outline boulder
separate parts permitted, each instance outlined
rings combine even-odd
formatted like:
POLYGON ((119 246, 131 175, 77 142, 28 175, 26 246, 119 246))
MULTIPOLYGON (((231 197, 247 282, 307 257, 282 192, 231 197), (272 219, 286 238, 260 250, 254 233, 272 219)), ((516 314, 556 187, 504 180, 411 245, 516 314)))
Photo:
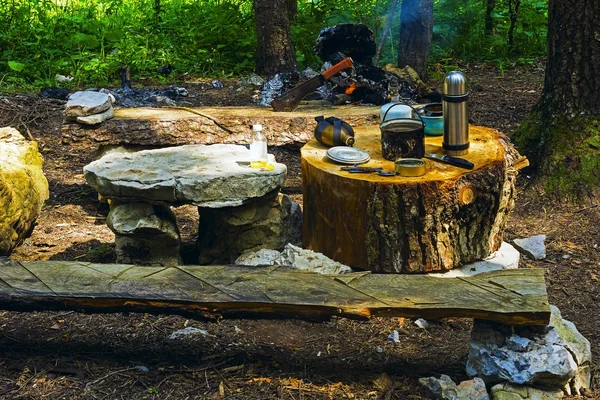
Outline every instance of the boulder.
POLYGON ((490 385, 504 381, 515 384, 562 390, 568 393, 582 393, 590 387, 590 375, 591 353, 589 341, 580 334, 572 323, 563 319, 558 308, 551 306, 552 313, 549 326, 543 327, 517 327, 476 320, 473 327, 467 364, 467 373, 471 376, 479 376, 490 385))
POLYGON ((168 206, 160 205, 153 205, 146 203, 124 203, 110 202, 111 209, 107 218, 108 227, 115 233, 116 257, 118 263, 144 265, 153 265, 172 266, 181 264, 180 251, 180 237, 174 213, 168 206))
POLYGON ((45 201, 49 196, 49 189, 47 180, 42 171, 43 159, 38 150, 37 142, 27 140, 14 128, 6 127, 0 129, 0 255, 9 255, 15 247, 21 243, 31 231, 45 201))
POLYGON ((449 376, 441 374, 440 380, 434 377, 420 378, 419 382, 428 389, 433 399, 442 400, 457 400, 461 399, 466 400, 488 400, 489 398, 484 381, 479 378, 475 378, 471 380, 461 382, 459 385, 456 385, 449 376))
POLYGON ((236 207, 217 208, 199 207, 200 218, 198 239, 199 259, 199 264, 222 263, 233 263, 242 253, 264 249, 282 250, 287 243, 301 243, 302 215, 299 205, 284 194, 279 193, 274 197, 268 196, 264 198, 255 199, 249 203, 236 207))
POLYGON ((560 389, 549 390, 545 390, 527 386, 517 385, 509 383, 496 384, 491 389, 491 396, 492 400, 555 400, 564 398, 564 394, 560 389))
POLYGON ((65 108, 65 116, 69 118, 74 118, 82 116, 87 116, 101 113, 109 109, 112 104, 109 97, 106 93, 102 93, 93 91, 79 91, 70 95, 65 108))

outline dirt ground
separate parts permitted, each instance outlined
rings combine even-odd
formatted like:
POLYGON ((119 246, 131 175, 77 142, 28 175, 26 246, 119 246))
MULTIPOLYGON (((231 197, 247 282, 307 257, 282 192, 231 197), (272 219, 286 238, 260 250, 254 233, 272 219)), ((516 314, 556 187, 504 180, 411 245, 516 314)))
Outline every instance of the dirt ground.
MULTIPOLYGON (((472 320, 464 319, 431 320, 429 329, 420 329, 411 319, 379 318, 366 322, 337 319, 322 324, 291 320, 225 320, 218 322, 200 322, 176 316, 155 316, 144 314, 82 314, 75 312, 0 312, 0 399, 427 399, 419 378, 447 374, 456 382, 466 379, 465 366, 472 320), (206 330, 206 335, 199 334, 182 341, 170 341, 166 338, 174 331, 188 326, 206 330), (400 332, 400 345, 386 339, 393 330, 400 332)), ((95 149, 76 151, 61 142, 60 129, 64 102, 28 96, 0 99, 0 126, 14 126, 24 132, 26 127, 41 147, 51 194, 32 234, 11 256, 16 260, 68 260, 114 262, 114 234, 106 227, 107 206, 98 202, 96 192, 86 185, 81 169, 94 158, 95 149)), ((600 388, 600 212, 599 199, 582 204, 565 203, 546 194, 536 186, 534 177, 521 174, 517 202, 506 230, 505 240, 545 233, 548 258, 537 262, 522 258, 520 266, 546 268, 549 298, 592 343, 594 387, 600 388)), ((471 122, 512 133, 537 100, 543 84, 543 68, 536 67, 507 69, 503 74, 485 65, 469 66, 467 74, 473 91, 469 101, 471 122)), ((189 105, 249 105, 256 94, 254 90, 237 91, 233 82, 226 82, 223 89, 214 88, 207 82, 183 85, 190 90, 189 105)), ((283 191, 302 203, 298 147, 271 148, 279 161, 287 165, 290 173, 283 191)), ((192 260, 198 213, 194 207, 181 207, 176 210, 188 260, 192 260)), ((600 397, 596 391, 587 397, 600 397)))

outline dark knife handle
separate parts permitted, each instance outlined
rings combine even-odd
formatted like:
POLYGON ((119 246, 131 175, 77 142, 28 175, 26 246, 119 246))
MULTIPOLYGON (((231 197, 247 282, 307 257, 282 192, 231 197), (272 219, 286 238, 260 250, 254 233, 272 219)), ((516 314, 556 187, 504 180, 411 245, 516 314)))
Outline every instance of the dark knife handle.
POLYGON ((444 161, 452 165, 468 169, 473 169, 475 165, 471 162, 467 160, 460 158, 450 156, 446 155, 445 157, 444 155, 444 161))

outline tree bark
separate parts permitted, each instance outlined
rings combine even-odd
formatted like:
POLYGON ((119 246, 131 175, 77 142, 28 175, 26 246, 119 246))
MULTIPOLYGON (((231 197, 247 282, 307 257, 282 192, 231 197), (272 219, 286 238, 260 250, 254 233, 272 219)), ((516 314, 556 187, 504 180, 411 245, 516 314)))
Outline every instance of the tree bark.
POLYGON ((490 36, 493 32, 493 20, 492 15, 494 8, 495 8, 496 0, 486 0, 485 26, 485 34, 486 36, 490 36))
POLYGON ((510 18, 510 24, 508 32, 508 43, 510 50, 514 49, 514 32, 518 18, 520 5, 520 0, 509 0, 508 2, 510 18))
POLYGON ((597 153, 589 154, 593 149, 585 142, 594 137, 599 138, 597 120, 600 116, 600 34, 597 21, 600 14, 600 2, 549 0, 548 51, 543 91, 540 99, 530 115, 520 126, 513 138, 521 152, 528 156, 535 168, 541 169, 544 176, 549 176, 565 169, 570 169, 574 174, 573 179, 581 178, 592 183, 600 181, 597 172, 600 162, 597 153), (586 178, 584 175, 586 170, 591 171, 586 178))
POLYGON ((401 20, 398 63, 398 67, 402 68, 408 65, 414 69, 422 80, 426 81, 427 77, 427 67, 431 44, 433 29, 433 0, 403 0, 401 7, 401 20))
POLYGON ((277 73, 295 72, 297 68, 295 57, 295 53, 290 35, 290 26, 288 2, 285 0, 254 0, 254 6, 256 25, 258 52, 257 50, 256 72, 260 75, 273 75, 277 73))

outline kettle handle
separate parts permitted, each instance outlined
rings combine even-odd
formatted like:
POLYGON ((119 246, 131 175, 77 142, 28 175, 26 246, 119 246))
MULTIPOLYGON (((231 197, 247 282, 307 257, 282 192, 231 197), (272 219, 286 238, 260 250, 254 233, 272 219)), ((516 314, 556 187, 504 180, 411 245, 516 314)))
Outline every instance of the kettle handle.
POLYGON ((415 108, 408 104, 402 103, 393 103, 386 111, 382 119, 382 124, 385 119, 388 113, 394 106, 399 105, 405 105, 411 108, 413 112, 417 115, 423 125, 424 128, 426 125, 420 114, 419 114, 415 108))

